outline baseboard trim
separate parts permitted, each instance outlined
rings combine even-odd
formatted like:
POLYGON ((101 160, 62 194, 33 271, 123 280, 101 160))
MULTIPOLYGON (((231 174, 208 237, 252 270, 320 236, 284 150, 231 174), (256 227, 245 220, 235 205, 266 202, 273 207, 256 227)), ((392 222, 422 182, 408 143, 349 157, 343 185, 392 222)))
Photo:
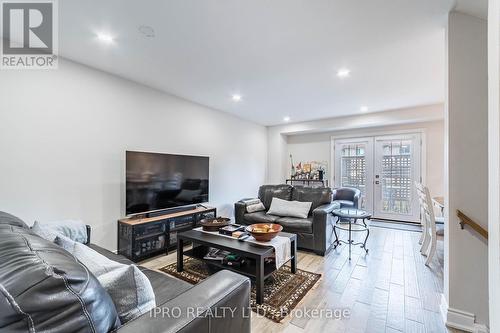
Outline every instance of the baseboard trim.
POLYGON ((444 294, 441 294, 440 307, 440 313, 443 321, 446 325, 447 319, 448 305, 447 300, 444 294))
POLYGON ((441 300, 440 309, 441 315, 446 326, 449 327, 459 329, 467 332, 476 333, 489 333, 489 329, 486 325, 475 323, 475 315, 471 313, 449 307, 445 296, 441 293, 441 300))

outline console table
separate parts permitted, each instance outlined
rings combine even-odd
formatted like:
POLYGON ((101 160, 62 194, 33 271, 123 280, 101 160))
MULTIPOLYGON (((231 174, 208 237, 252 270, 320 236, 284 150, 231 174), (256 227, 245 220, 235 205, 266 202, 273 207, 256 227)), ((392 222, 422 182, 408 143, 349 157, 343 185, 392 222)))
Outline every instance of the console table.
POLYGON ((203 219, 216 217, 216 208, 199 206, 197 208, 184 211, 150 217, 138 218, 125 218, 118 220, 118 253, 135 262, 139 261, 162 254, 168 254, 169 250, 174 250, 177 246, 177 236, 178 232, 189 230, 200 226, 199 222, 203 219))

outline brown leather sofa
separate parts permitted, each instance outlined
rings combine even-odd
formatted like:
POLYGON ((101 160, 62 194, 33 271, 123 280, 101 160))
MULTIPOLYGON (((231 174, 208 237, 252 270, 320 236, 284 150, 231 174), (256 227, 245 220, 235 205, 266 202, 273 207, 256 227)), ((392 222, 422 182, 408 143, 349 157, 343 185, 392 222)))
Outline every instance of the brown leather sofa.
POLYGON ((265 211, 261 211, 252 213, 247 213, 245 203, 241 201, 235 203, 235 219, 237 224, 248 225, 256 223, 276 223, 283 226, 283 231, 296 234, 298 241, 298 247, 304 249, 311 250, 320 255, 325 255, 330 248, 334 240, 333 231, 333 217, 331 213, 334 209, 340 208, 340 204, 332 201, 333 191, 329 188, 316 188, 286 185, 264 185, 259 188, 258 197, 265 206, 265 211), (273 197, 291 201, 313 202, 308 217, 304 219, 292 217, 285 217, 266 214, 271 204, 273 197))

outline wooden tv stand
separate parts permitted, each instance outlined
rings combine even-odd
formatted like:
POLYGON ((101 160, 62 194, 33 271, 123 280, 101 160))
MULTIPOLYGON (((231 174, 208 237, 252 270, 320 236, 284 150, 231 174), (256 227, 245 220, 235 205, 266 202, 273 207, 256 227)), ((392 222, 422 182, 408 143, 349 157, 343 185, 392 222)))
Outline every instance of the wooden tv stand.
POLYGON ((168 254, 169 250, 177 249, 177 232, 189 230, 199 226, 200 220, 207 218, 212 218, 216 217, 216 208, 210 207, 197 207, 197 208, 179 212, 144 218, 124 218, 118 220, 118 253, 126 257, 135 262, 141 261, 151 257, 163 254, 168 254))

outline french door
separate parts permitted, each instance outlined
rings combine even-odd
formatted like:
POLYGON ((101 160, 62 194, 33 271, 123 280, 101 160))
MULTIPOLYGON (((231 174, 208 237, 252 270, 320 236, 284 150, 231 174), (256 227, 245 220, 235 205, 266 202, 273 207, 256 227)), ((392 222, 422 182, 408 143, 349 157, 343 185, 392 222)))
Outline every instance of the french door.
POLYGON ((373 211, 373 170, 373 138, 368 137, 366 138, 360 138, 341 140, 335 140, 335 175, 334 183, 336 187, 350 187, 360 189, 362 198, 361 203, 361 208, 368 211, 373 211))
POLYGON ((421 181, 421 141, 420 134, 406 134, 402 135, 369 137, 334 140, 334 184, 338 187, 354 187, 360 189, 363 197, 361 207, 372 213, 375 218, 417 222, 420 214, 414 181, 421 181))

